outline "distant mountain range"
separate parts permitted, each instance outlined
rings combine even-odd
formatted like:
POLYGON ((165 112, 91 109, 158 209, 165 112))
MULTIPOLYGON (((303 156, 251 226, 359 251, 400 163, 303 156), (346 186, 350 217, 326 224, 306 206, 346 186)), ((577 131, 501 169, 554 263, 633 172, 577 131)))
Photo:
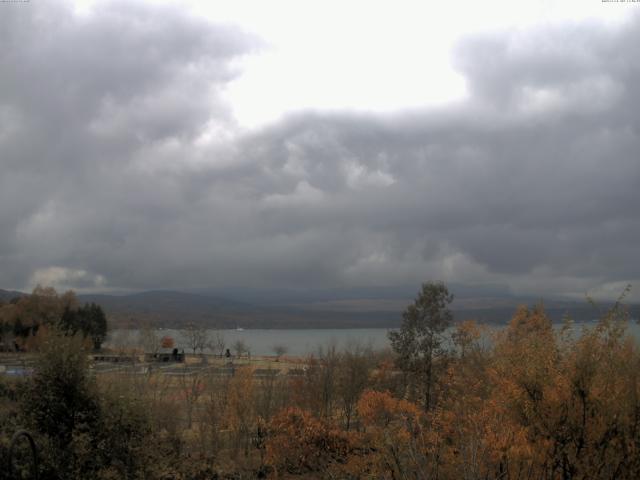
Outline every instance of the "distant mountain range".
MULTIPOLYGON (((402 311, 412 300, 412 295, 405 289, 382 289, 313 290, 282 290, 274 291, 246 290, 247 301, 241 301, 242 289, 227 289, 222 297, 219 291, 184 292, 169 290, 157 290, 118 295, 110 294, 83 294, 77 296, 81 302, 95 302, 103 307, 113 326, 126 327, 136 327, 145 323, 160 327, 180 327, 190 322, 219 328, 345 328, 372 327, 395 327, 400 325, 402 311)), ((516 297, 488 291, 485 295, 474 296, 469 292, 464 292, 451 304, 455 319, 459 320, 472 318, 485 323, 505 324, 511 317, 518 305, 535 305, 541 300, 531 297, 516 297)), ((559 321, 567 314, 576 321, 593 320, 599 316, 599 311, 586 302, 553 299, 544 301, 545 310, 552 320, 559 321)), ((4 301, 25 294, 21 292, 0 290, 0 300, 4 301)), ((640 305, 633 305, 629 308, 634 319, 640 317, 640 305)), ((602 303, 600 309, 605 310, 610 304, 602 303)))
POLYGON ((7 302, 14 298, 26 295, 25 293, 17 291, 12 291, 0 289, 0 301, 5 302, 7 302))

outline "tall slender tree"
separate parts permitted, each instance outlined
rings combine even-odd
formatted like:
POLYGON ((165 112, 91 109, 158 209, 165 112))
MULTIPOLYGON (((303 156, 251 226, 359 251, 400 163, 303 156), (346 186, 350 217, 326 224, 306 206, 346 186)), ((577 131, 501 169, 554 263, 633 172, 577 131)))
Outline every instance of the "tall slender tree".
POLYGON ((434 367, 436 359, 444 353, 443 343, 445 330, 452 324, 453 316, 448 306, 454 299, 443 282, 427 282, 422 285, 421 291, 413 303, 407 307, 403 314, 403 320, 400 330, 389 332, 389 338, 393 349, 397 355, 397 365, 407 374, 414 379, 422 391, 425 410, 429 410, 433 405, 434 367))

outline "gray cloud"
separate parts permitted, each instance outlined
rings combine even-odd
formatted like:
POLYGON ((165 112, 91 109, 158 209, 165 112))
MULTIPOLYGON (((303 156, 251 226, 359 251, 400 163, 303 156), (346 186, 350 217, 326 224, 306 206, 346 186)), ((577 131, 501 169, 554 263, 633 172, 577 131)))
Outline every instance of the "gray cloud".
POLYGON ((0 283, 18 287, 37 281, 101 288, 141 288, 240 285, 264 286, 407 285, 434 277, 465 284, 502 284, 519 293, 581 293, 588 289, 609 294, 625 282, 639 281, 640 216, 637 212, 640 167, 639 66, 631 47, 639 41, 639 17, 617 27, 591 23, 476 36, 462 40, 453 59, 467 80, 470 98, 442 109, 384 115, 300 112, 257 132, 240 133, 219 93, 236 74, 231 60, 259 48, 259 41, 230 27, 211 25, 171 8, 107 2, 90 18, 75 18, 64 4, 17 9, 0 19, 0 120, 0 227, 0 283))

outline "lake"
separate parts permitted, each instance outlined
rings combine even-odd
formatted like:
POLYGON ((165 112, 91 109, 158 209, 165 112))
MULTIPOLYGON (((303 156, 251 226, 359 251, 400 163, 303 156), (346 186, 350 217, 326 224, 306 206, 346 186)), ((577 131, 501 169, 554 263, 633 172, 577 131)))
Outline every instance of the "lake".
MULTIPOLYGON (((252 355, 274 355, 274 346, 279 345, 286 346, 288 355, 302 356, 318 352, 319 348, 335 345, 338 350, 344 349, 350 345, 357 343, 378 350, 384 349, 390 346, 387 336, 388 332, 394 329, 378 328, 363 328, 361 329, 275 329, 211 330, 209 336, 213 338, 216 332, 222 334, 226 347, 233 351, 233 344, 239 340, 243 341, 252 355)), ((139 331, 119 329, 110 332, 105 347, 127 347, 139 345, 139 331)), ((189 353, 189 349, 181 331, 176 329, 160 329, 156 331, 158 337, 169 336, 175 340, 176 347, 189 353)), ((629 324, 629 331, 635 338, 640 340, 640 326, 635 322, 629 324)), ((575 329, 578 334, 583 326, 590 327, 596 325, 595 321, 575 324, 575 329)), ((561 324, 556 324, 555 328, 560 328, 561 324)), ((501 327, 491 325, 492 329, 501 327)))
MULTIPOLYGON (((216 333, 222 334, 226 347, 233 351, 233 344, 239 340, 243 341, 252 355, 274 355, 274 346, 281 345, 286 347, 288 355, 302 356, 317 352, 320 347, 325 348, 330 345, 334 345, 340 350, 355 343, 371 347, 377 350, 389 347, 387 336, 389 329, 375 328, 364 329, 276 329, 212 330, 208 334, 213 339, 216 333)), ((135 330, 119 330, 110 333, 105 346, 109 347, 124 346, 133 346, 139 344, 138 340, 139 332, 135 330)), ((176 347, 189 353, 183 334, 180 330, 172 329, 160 329, 155 332, 159 337, 170 336, 175 340, 176 347)))

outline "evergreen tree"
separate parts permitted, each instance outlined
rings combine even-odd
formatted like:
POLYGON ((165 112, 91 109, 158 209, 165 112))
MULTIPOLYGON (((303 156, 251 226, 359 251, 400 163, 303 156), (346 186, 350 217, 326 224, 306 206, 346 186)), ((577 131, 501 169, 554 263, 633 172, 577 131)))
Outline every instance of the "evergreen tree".
POLYGON ((393 349, 397 355, 397 364, 404 372, 414 378, 422 388, 424 397, 424 406, 427 411, 431 408, 434 379, 434 360, 443 353, 443 333, 452 324, 453 316, 448 306, 453 300, 453 296, 442 282, 427 282, 422 285, 421 291, 413 304, 409 305, 403 313, 403 320, 400 330, 389 332, 389 338, 393 349))

